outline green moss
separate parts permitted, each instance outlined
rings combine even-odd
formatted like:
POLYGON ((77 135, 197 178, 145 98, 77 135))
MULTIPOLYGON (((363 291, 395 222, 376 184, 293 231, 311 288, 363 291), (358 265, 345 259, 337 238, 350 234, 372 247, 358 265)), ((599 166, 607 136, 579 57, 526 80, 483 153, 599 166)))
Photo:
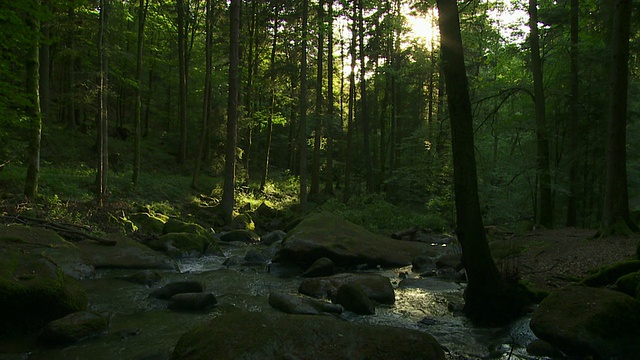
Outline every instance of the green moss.
POLYGON ((636 295, 636 290, 640 282, 640 272, 635 272, 619 277, 615 284, 618 290, 623 292, 633 297, 637 296, 636 295))
POLYGON ((211 243, 211 241, 206 237, 202 235, 182 232, 183 233, 170 233, 162 236, 148 243, 148 246, 155 250, 163 252, 172 257, 194 256, 193 255, 199 256, 204 253, 211 243))
POLYGON ((136 213, 129 216, 130 220, 136 225, 139 231, 145 233, 149 233, 162 234, 163 230, 166 220, 161 217, 149 214, 150 213, 136 213))
POLYGON ((640 260, 625 260, 606 267, 601 268, 594 274, 583 279, 581 283, 588 286, 599 287, 609 285, 615 283, 617 279, 623 276, 640 270, 640 260))

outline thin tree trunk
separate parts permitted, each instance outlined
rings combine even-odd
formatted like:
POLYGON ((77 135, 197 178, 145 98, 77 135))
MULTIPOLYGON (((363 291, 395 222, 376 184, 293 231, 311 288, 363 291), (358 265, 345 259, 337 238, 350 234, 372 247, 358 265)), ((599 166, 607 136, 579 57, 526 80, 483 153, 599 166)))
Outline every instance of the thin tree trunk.
MULTIPOLYGON (((40 77, 39 70, 40 66, 39 51, 39 42, 36 40, 30 47, 28 58, 26 60, 26 89, 30 100, 28 105, 25 110, 30 119, 28 159, 28 164, 24 192, 25 196, 32 199, 37 195, 40 169, 40 158, 42 123, 42 115, 41 111, 39 81, 40 77)), ((40 24, 35 15, 29 14, 26 22, 30 31, 34 34, 39 34, 40 30, 40 24)))
MULTIPOLYGON (((48 123, 51 121, 50 106, 51 101, 50 80, 51 59, 50 56, 50 43, 51 39, 50 32, 51 21, 47 20, 42 25, 43 42, 41 44, 39 59, 40 78, 39 80, 40 84, 39 88, 41 107, 41 112, 44 123, 48 123)), ((52 11, 51 0, 44 0, 43 4, 47 11, 52 11)))
POLYGON ((312 176, 310 190, 310 194, 314 196, 318 195, 320 191, 320 145, 322 137, 322 127, 323 105, 324 100, 322 91, 323 75, 324 37, 324 0, 319 0, 317 11, 318 11, 318 45, 316 87, 316 97, 315 118, 313 159, 312 176))
POLYGON ((198 188, 201 166, 205 145, 209 131, 209 122, 211 110, 211 95, 212 59, 213 35, 213 13, 211 0, 206 0, 206 20, 205 30, 206 34, 205 47, 205 76, 203 98, 203 112, 201 136, 200 137, 198 153, 196 157, 195 169, 193 175, 191 187, 194 189, 198 188))
POLYGON ((308 26, 308 14, 309 0, 303 0, 302 36, 301 53, 300 91, 299 108, 300 117, 299 126, 299 146, 300 180, 299 201, 301 205, 305 205, 307 201, 307 134, 306 130, 307 116, 307 48, 308 26))
POLYGON ((547 228, 553 228, 553 202, 551 188, 549 144, 546 117, 543 77, 539 43, 537 7, 537 0, 529 0, 530 30, 530 40, 534 89, 535 114, 536 122, 537 150, 537 162, 539 182, 539 198, 538 223, 547 228))
POLYGON ((353 164, 353 142, 355 103, 355 94, 356 90, 355 79, 356 53, 356 41, 357 37, 356 32, 356 21, 354 17, 352 27, 352 36, 350 48, 351 66, 351 71, 349 77, 349 93, 348 104, 347 127, 347 141, 345 159, 345 176, 343 196, 343 200, 346 204, 352 195, 351 182, 351 176, 353 164))
POLYGON ((136 74, 136 79, 137 85, 135 91, 135 104, 134 135, 134 158, 132 182, 133 182, 134 186, 137 185, 140 173, 141 161, 141 123, 142 101, 142 75, 143 55, 144 31, 148 0, 140 0, 138 10, 138 28, 137 51, 136 74))
POLYGON ((237 122, 239 114, 239 90, 240 86, 239 75, 239 60, 240 56, 239 51, 240 13, 241 0, 231 0, 229 8, 231 29, 230 30, 230 53, 229 76, 229 87, 227 117, 228 115, 225 160, 225 171, 222 202, 221 203, 224 217, 228 223, 232 220, 235 201, 235 178, 236 156, 237 126, 237 122))
POLYGON ((270 105, 270 117, 269 115, 266 131, 266 136, 267 140, 264 166, 260 186, 260 191, 264 191, 265 189, 269 171, 270 156, 272 143, 273 121, 275 114, 276 87, 275 80, 275 67, 278 39, 279 13, 280 9, 279 4, 275 4, 272 44, 269 68, 271 92, 270 105))
POLYGON ((74 65, 76 57, 74 48, 75 34, 75 10, 74 5, 69 5, 68 14, 68 21, 70 26, 66 44, 69 55, 66 66, 67 66, 67 104, 65 114, 66 114, 67 128, 72 131, 76 129, 77 123, 75 116, 76 115, 75 106, 75 70, 74 65))
POLYGON ((365 46, 364 41, 364 18, 363 20, 364 5, 363 0, 359 0, 358 19, 359 48, 360 64, 360 105, 359 118, 361 119, 363 128, 363 135, 364 149, 363 147, 366 175, 366 186, 367 192, 372 192, 374 187, 373 174, 373 163, 370 140, 370 123, 367 99, 366 78, 365 46))
POLYGON ((579 43, 579 0, 571 0, 571 48, 570 52, 571 66, 571 86, 570 109, 569 127, 570 147, 569 196, 567 206, 567 221, 566 225, 574 228, 577 224, 577 196, 579 185, 578 179, 579 147, 579 136, 578 132, 579 112, 579 79, 578 75, 579 71, 578 67, 579 55, 578 47, 579 43))
POLYGON ((109 0, 100 0, 100 23, 98 45, 100 74, 99 97, 99 164, 97 174, 97 193, 98 201, 101 205, 105 199, 107 191, 108 169, 108 90, 108 32, 107 30, 108 22, 109 0))
POLYGON ((334 70, 333 45, 333 0, 329 0, 328 5, 328 18, 327 41, 328 45, 327 58, 328 62, 327 66, 328 86, 327 115, 327 120, 325 128, 327 139, 327 160, 324 193, 333 194, 333 155, 334 149, 333 138, 335 122, 334 118, 335 114, 334 109, 334 103, 335 101, 333 92, 334 70))
POLYGON ((607 132, 606 165, 605 192, 602 216, 602 226, 601 231, 602 235, 607 235, 616 231, 620 223, 626 225, 631 231, 638 232, 638 227, 631 219, 629 211, 628 191, 626 161, 626 136, 628 97, 628 79, 629 45, 631 14, 632 9, 631 0, 616 0, 615 4, 611 40, 611 48, 612 56, 610 78, 609 118, 607 132))
POLYGON ((187 143, 187 129, 188 125, 187 108, 187 95, 188 91, 187 84, 187 63, 185 27, 185 5, 184 0, 177 0, 176 7, 177 5, 178 41, 178 52, 179 74, 179 111, 180 133, 180 142, 178 156, 178 163, 184 165, 186 161, 187 143))

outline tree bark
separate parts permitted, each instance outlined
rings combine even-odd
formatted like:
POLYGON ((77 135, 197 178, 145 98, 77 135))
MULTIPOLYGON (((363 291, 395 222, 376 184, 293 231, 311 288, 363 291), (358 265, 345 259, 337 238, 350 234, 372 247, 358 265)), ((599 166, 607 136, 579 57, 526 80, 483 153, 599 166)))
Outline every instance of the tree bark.
POLYGON ((186 161, 187 143, 187 129, 188 125, 187 108, 187 95, 188 91, 187 84, 187 56, 186 52, 185 5, 184 0, 177 0, 176 7, 177 5, 178 45, 179 81, 179 111, 180 133, 180 140, 178 156, 178 163, 183 165, 186 161))
POLYGON ((571 47, 570 51, 571 67, 570 71, 571 75, 570 113, 569 124, 570 150, 569 193, 567 207, 567 220, 566 225, 574 228, 577 224, 577 197, 579 185, 578 176, 579 150, 578 145, 579 133, 578 135, 579 112, 579 79, 578 75, 579 69, 579 53, 578 49, 579 41, 579 0, 571 0, 571 47))
POLYGON ((356 91, 355 78, 356 54, 356 45, 357 41, 356 28, 356 21, 354 17, 352 25, 352 37, 350 47, 351 68, 349 76, 349 90, 347 124, 347 139, 345 159, 345 172, 344 183, 343 200, 346 204, 352 195, 351 182, 351 176, 353 165, 353 140, 355 109, 355 96, 356 91))
POLYGON ((601 235, 606 235, 616 232, 621 232, 620 225, 628 227, 631 231, 638 232, 638 227, 631 219, 629 211, 628 191, 626 161, 626 148, 627 144, 626 137, 627 115, 629 45, 631 14, 632 9, 631 0, 616 0, 614 6, 613 25, 611 39, 611 51, 612 57, 610 75, 609 117, 607 131, 605 193, 603 206, 601 235))
POLYGON ((507 289, 491 255, 484 229, 478 195, 471 103, 470 103, 456 0, 437 0, 441 38, 441 45, 449 113, 451 121, 453 152, 454 182, 457 226, 456 231, 462 250, 462 257, 468 279, 468 284, 464 294, 465 301, 464 312, 473 321, 479 324, 490 325, 504 324, 522 313, 522 302, 517 299, 518 292, 507 289))
POLYGON ((97 174, 97 195, 98 201, 101 205, 105 199, 107 191, 108 169, 109 160, 108 147, 108 88, 109 84, 108 67, 108 53, 107 49, 108 43, 108 31, 107 31, 109 11, 109 0, 100 0, 100 22, 98 44, 100 74, 99 77, 99 129, 99 164, 97 174))
POLYGON ((310 194, 314 196, 318 195, 320 191, 320 148, 322 137, 322 122, 324 99, 322 91, 323 77, 324 37, 324 0, 319 0, 317 11, 318 33, 318 45, 316 87, 316 103, 314 121, 315 122, 314 133, 313 164, 310 190, 310 194))
POLYGON ((366 175, 366 186, 367 192, 373 192, 374 187, 373 170, 373 163, 370 139, 370 123, 367 99, 366 76, 365 50, 364 37, 364 18, 363 20, 364 5, 363 0, 358 0, 358 16, 359 52, 360 60, 360 110, 358 115, 362 122, 363 130, 363 147, 366 175))
MULTIPOLYGON (((39 43, 37 34, 40 32, 40 24, 37 18, 34 14, 28 14, 26 21, 30 31, 34 34, 34 42, 30 47, 28 58, 26 60, 26 82, 27 92, 30 101, 26 108, 27 115, 30 119, 28 158, 28 164, 24 192, 25 196, 32 199, 37 195, 40 167, 40 158, 42 123, 42 118, 39 89, 40 85, 39 81, 40 77, 39 70, 40 66, 39 51, 39 43)), ((39 5, 39 0, 36 4, 39 5)))
POLYGON ((229 9, 231 26, 230 31, 230 53, 229 76, 229 87, 227 117, 228 115, 225 160, 225 171, 222 202, 221 203, 224 217, 228 223, 232 220, 235 201, 234 191, 235 187, 236 149, 237 133, 237 122, 239 114, 239 90, 240 86, 239 79, 239 62, 240 58, 239 49, 240 17, 240 12, 241 0, 231 0, 229 9))
POLYGON ((137 50, 136 73, 136 80, 137 84, 135 92, 134 146, 134 159, 132 181, 134 185, 137 185, 140 173, 141 161, 141 122, 142 100, 142 73, 143 57, 144 31, 148 0, 140 0, 138 8, 138 29, 137 50))
POLYGON ((324 193, 333 194, 333 182, 334 178, 333 173, 333 156, 334 148, 333 139, 335 120, 334 104, 335 100, 333 92, 334 70, 333 43, 333 0, 328 1, 328 10, 327 53, 327 72, 328 82, 327 119, 325 129, 327 140, 327 160, 324 193))
POLYGON ((546 119, 544 89, 541 57, 540 57, 537 8, 537 0, 529 0, 530 30, 530 40, 533 78, 534 84, 534 95, 536 126, 537 146, 537 163, 539 183, 539 196, 538 223, 542 226, 549 228, 553 228, 553 202, 551 188, 551 184, 549 152, 549 143, 546 119))
POLYGON ((307 133, 306 129, 307 117, 307 48, 308 26, 308 14, 309 0, 303 0, 302 36, 301 49, 301 60, 299 106, 299 135, 298 139, 299 143, 300 184, 299 197, 299 201, 301 205, 307 204, 307 133))

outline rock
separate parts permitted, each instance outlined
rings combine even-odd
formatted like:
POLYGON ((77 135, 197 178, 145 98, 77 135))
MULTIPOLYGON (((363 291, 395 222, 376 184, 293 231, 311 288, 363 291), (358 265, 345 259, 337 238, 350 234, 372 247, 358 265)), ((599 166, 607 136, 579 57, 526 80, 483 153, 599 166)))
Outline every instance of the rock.
POLYGON ((298 295, 293 295, 276 292, 274 292, 269 295, 269 304, 274 308, 289 314, 317 315, 322 314, 338 314, 342 313, 343 307, 327 302, 298 295))
POLYGON ((205 251, 211 242, 207 237, 203 235, 183 232, 184 233, 169 233, 158 238, 153 239, 147 243, 147 246, 157 251, 163 252, 173 258, 188 257, 198 257, 204 254, 205 251))
POLYGON ((360 315, 375 315, 375 307, 373 303, 358 284, 354 283, 348 283, 339 287, 337 293, 335 302, 343 306, 347 310, 360 315))
POLYGON ((188 311, 186 312, 203 311, 209 309, 217 304, 217 300, 214 294, 212 293, 194 292, 196 293, 181 293, 171 296, 168 308, 174 311, 188 311))
POLYGON ((59 319, 50 322, 44 327, 42 333, 38 336, 39 341, 43 342, 49 345, 65 345, 77 342, 86 338, 97 336, 107 331, 108 325, 108 320, 104 316, 87 311, 73 313, 59 319))
POLYGON ((301 276, 304 277, 319 277, 330 276, 335 274, 335 267, 331 259, 327 258, 320 258, 313 263, 301 276))
POLYGON ((10 333, 39 330, 44 324, 74 312, 85 310, 88 304, 87 294, 78 281, 65 273, 62 267, 57 265, 54 258, 48 255, 47 249, 55 249, 72 252, 77 251, 74 245, 65 241, 54 232, 49 230, 15 225, 0 227, 0 335, 10 333))
POLYGON ((224 242, 232 242, 253 243, 257 242, 261 239, 256 233, 250 230, 233 230, 228 232, 221 235, 220 240, 224 242))
POLYGON ((397 240, 384 236, 375 234, 328 212, 323 212, 307 217, 288 233, 273 262, 293 262, 309 266, 319 258, 326 257, 332 260, 337 266, 348 267, 365 264, 371 267, 381 266, 386 267, 397 267, 409 265, 415 256, 434 252, 429 244, 397 240))
POLYGON ((276 314, 235 310, 221 315, 183 335, 177 343, 172 356, 173 360, 211 359, 213 355, 218 360, 235 359, 295 359, 318 360, 322 359, 351 360, 378 359, 394 360, 415 359, 444 360, 444 350, 431 335, 415 330, 380 325, 358 324, 323 316, 276 314))
POLYGON ((285 231, 280 230, 276 230, 262 236, 260 242, 263 244, 267 245, 271 245, 275 243, 284 239, 286 235, 285 231))
POLYGON ((445 254, 439 257, 438 257, 435 263, 438 268, 451 268, 457 271, 461 270, 463 267, 461 261, 460 254, 445 254))
POLYGON ((159 215, 154 215, 144 212, 139 213, 129 214, 129 218, 136 226, 138 231, 142 233, 151 233, 159 235, 163 233, 163 228, 168 217, 158 214, 159 215))
POLYGON ((80 250, 85 261, 96 268, 144 269, 162 269, 173 270, 178 269, 175 261, 163 254, 161 254, 142 244, 124 235, 112 235, 109 237, 117 240, 117 246, 103 246, 91 241, 84 241, 76 244, 80 250))
POLYGON ((612 284, 620 277, 640 270, 640 260, 625 260, 606 267, 601 268, 598 272, 583 279, 582 284, 589 286, 600 287, 612 284))
POLYGON ((149 298, 150 297, 161 299, 169 299, 177 294, 184 293, 199 293, 204 291, 204 287, 203 284, 197 281, 180 281, 167 284, 161 288, 154 291, 149 294, 149 298))
POLYGON ((255 225, 252 218, 248 213, 244 213, 237 216, 233 218, 231 225, 231 228, 236 229, 244 230, 248 230, 252 231, 255 230, 255 225))
POLYGON ((165 235, 171 233, 185 233, 198 234, 207 237, 210 241, 214 241, 213 233, 202 226, 198 224, 194 223, 186 222, 176 219, 172 218, 167 221, 164 225, 162 230, 162 234, 165 235))
POLYGON ((534 313, 530 322, 531 329, 537 337, 547 342, 568 355, 573 356, 603 358, 634 359, 640 358, 640 344, 637 340, 640 334, 640 302, 629 296, 620 292, 604 289, 576 286, 563 289, 553 293, 543 300, 534 313))
POLYGON ((264 265, 267 263, 267 259, 265 258, 264 254, 259 251, 260 250, 253 248, 249 248, 251 249, 248 249, 243 259, 243 265, 248 266, 257 266, 264 265))
POLYGON ((560 358, 562 357, 558 350, 550 344, 544 340, 536 339, 529 344, 526 349, 529 354, 539 357, 552 358, 560 358))
POLYGON ((124 275, 117 278, 119 279, 133 283, 138 284, 144 285, 148 287, 152 286, 159 281, 162 277, 158 272, 149 270, 144 270, 139 272, 137 272, 132 274, 124 275))
POLYGON ((335 299, 339 288, 344 285, 352 283, 360 286, 369 299, 373 300, 381 304, 393 304, 395 301, 395 294, 389 278, 377 274, 367 273, 344 273, 326 277, 308 278, 302 281, 298 289, 299 293, 318 298, 324 298, 335 299))
POLYGON ((617 290, 621 291, 624 293, 633 297, 636 297, 636 290, 640 284, 640 272, 635 272, 620 277, 615 283, 617 290))
POLYGON ((411 263, 412 267, 412 272, 421 273, 427 272, 435 269, 435 265, 434 260, 432 257, 428 256, 418 256, 414 258, 413 258, 411 263))

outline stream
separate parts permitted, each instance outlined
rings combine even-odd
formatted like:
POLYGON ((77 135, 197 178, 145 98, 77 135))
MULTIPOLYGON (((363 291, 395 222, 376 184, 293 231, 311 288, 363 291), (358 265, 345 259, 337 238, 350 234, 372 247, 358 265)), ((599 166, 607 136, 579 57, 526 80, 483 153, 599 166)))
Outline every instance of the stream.
MULTIPOLYGON (((205 313, 183 313, 167 310, 167 301, 148 297, 152 289, 142 285, 128 282, 117 278, 137 272, 134 270, 97 270, 94 278, 81 280, 89 296, 89 310, 110 314, 110 328, 107 334, 63 348, 46 348, 22 346, 31 350, 9 355, 0 353, 0 359, 68 360, 167 359, 180 336, 192 328, 214 317, 229 306, 241 307, 251 311, 275 312, 267 302, 270 292, 296 293, 302 278, 293 275, 297 271, 278 264, 255 266, 234 265, 227 268, 223 263, 226 258, 215 256, 204 256, 199 258, 180 260, 179 271, 159 271, 163 278, 151 288, 156 289, 167 283, 183 280, 199 280, 205 285, 205 290, 214 293, 218 301, 217 307, 205 313)), ((536 359, 526 353, 525 346, 535 338, 528 325, 529 318, 523 318, 504 328, 475 328, 462 316, 449 308, 461 308, 463 286, 449 280, 434 278, 422 278, 411 272, 411 266, 403 268, 374 271, 389 277, 395 288, 396 301, 394 305, 377 307, 376 315, 362 316, 347 312, 340 316, 346 320, 360 323, 381 324, 416 329, 432 334, 445 348, 449 359, 536 359)), ((229 247, 224 250, 226 257, 241 256, 248 247, 229 247)))

